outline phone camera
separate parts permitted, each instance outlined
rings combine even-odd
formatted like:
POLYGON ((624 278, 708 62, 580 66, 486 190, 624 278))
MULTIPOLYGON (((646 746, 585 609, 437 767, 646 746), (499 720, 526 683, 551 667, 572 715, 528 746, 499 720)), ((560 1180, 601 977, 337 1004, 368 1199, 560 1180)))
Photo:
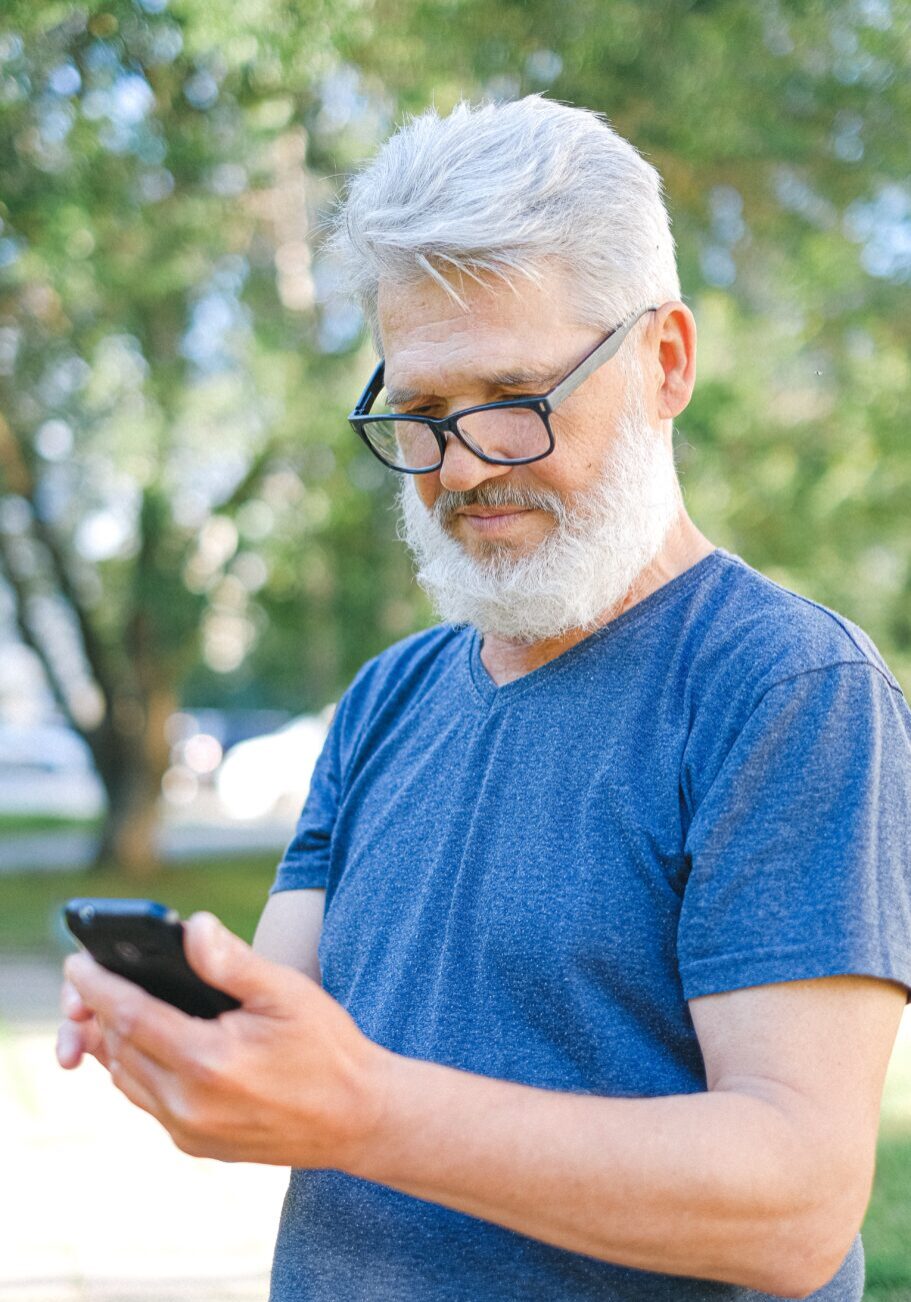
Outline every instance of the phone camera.
POLYGON ((78 915, 80 920, 85 923, 89 923, 94 920, 96 911, 94 907, 90 905, 85 905, 79 909, 78 915))
POLYGON ((120 957, 129 962, 134 963, 140 960, 142 956, 141 951, 138 946, 131 942, 127 941, 117 941, 114 947, 115 951, 120 957))

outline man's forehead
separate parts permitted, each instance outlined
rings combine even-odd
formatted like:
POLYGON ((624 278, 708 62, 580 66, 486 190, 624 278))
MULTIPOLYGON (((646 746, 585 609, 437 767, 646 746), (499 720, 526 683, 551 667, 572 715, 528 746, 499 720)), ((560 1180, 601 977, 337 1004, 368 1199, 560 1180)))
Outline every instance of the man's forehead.
POLYGON ((468 387, 543 389, 558 379, 575 352, 582 352, 591 330, 568 322, 550 299, 550 311, 542 301, 541 288, 529 283, 524 293, 502 284, 475 286, 466 290, 462 304, 456 303, 436 283, 423 281, 403 286, 381 285, 379 309, 388 399, 398 405, 424 396, 445 396, 468 387))
POLYGON ((552 365, 532 366, 519 362, 512 366, 492 367, 489 356, 480 359, 477 367, 469 368, 444 366, 422 373, 421 368, 408 369, 407 363, 395 369, 387 364, 385 373, 386 399, 393 406, 405 405, 420 398, 435 396, 442 397, 461 388, 473 387, 494 390, 535 388, 544 391, 559 378, 552 365))

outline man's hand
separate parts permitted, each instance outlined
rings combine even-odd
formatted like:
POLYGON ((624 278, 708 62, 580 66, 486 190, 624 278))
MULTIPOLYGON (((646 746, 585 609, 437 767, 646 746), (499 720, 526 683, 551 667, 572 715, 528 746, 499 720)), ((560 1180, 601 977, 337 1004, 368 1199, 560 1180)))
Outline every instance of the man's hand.
POLYGON ((337 1169, 566 1249, 633 1268, 721 1281, 790 1297, 806 1297, 834 1276, 852 1245, 869 1199, 881 1086, 907 993, 900 983, 854 975, 807 979, 731 991, 691 1001, 711 1087, 707 1091, 661 1097, 605 1097, 526 1086, 395 1054, 365 1038, 348 1014, 309 977, 260 957, 208 915, 196 915, 187 923, 187 958, 204 979, 236 996, 244 1006, 211 1022, 188 1017, 78 954, 67 961, 66 972, 81 1001, 72 1024, 82 1049, 106 1061, 114 1082, 131 1100, 158 1118, 181 1149, 196 1156, 337 1169))
POLYGON ((104 969, 84 952, 66 959, 63 1005, 67 1018, 57 1044, 60 1065, 74 1068, 88 1052, 106 1066, 115 1085, 134 1103, 158 1119, 180 1149, 195 1156, 303 1167, 340 1168, 354 1164, 378 1121, 385 1050, 366 1038, 346 1011, 307 976, 262 958, 209 914, 196 914, 184 924, 187 960, 203 979, 235 996, 243 1006, 211 1021, 190 1017, 104 969))

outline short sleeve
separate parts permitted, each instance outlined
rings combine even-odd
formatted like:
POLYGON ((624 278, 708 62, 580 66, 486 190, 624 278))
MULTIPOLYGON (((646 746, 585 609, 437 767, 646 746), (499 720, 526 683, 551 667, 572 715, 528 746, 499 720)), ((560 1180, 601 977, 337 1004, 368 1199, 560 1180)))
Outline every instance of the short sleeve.
POLYGON ((270 894, 288 890, 326 887, 329 865, 331 840, 338 804, 338 750, 337 725, 339 716, 337 711, 311 777, 310 787, 293 836, 278 866, 270 894))
POLYGON ((362 665, 336 706, 323 748, 312 773, 310 785, 294 834, 278 866, 270 893, 307 888, 331 889, 330 878, 333 833, 356 760, 359 746, 381 707, 395 709, 395 693, 407 689, 409 663, 436 655, 442 631, 447 642, 452 633, 444 628, 410 636, 362 665))
POLYGON ((911 988, 911 713, 899 689, 869 662, 848 662, 802 672, 768 689, 747 718, 692 817, 684 842, 689 869, 678 927, 678 963, 686 999, 752 985, 841 974, 862 974, 890 979, 911 988))

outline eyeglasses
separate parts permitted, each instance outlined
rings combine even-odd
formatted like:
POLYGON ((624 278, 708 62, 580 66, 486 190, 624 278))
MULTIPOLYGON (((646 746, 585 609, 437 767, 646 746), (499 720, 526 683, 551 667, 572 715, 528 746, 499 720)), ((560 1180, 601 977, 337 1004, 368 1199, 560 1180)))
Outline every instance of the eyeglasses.
POLYGON ((425 474, 441 468, 448 436, 454 436, 478 458, 490 464, 524 465, 544 458, 554 450, 555 442, 549 418, 559 405, 597 369, 616 354, 630 330, 646 313, 659 310, 649 306, 610 332, 587 356, 547 393, 480 405, 457 411, 442 419, 406 414, 368 414, 384 386, 384 361, 379 363, 349 419, 351 426, 383 464, 404 474, 425 474))

